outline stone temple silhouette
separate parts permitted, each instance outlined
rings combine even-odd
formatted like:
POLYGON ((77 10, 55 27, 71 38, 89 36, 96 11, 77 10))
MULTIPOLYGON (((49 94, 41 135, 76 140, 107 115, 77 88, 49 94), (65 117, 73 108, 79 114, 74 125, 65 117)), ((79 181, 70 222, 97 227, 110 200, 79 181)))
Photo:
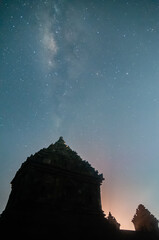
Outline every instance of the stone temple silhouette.
POLYGON ((114 216, 113 217, 110 211, 107 218, 109 222, 109 223, 113 225, 116 229, 119 229, 120 227, 120 225, 117 221, 114 216))
POLYGON ((44 208, 44 207, 56 210, 59 209, 65 212, 79 212, 84 214, 89 213, 100 216, 103 216, 103 212, 101 208, 100 189, 100 185, 103 180, 103 175, 98 173, 88 162, 84 161, 73 151, 66 145, 62 137, 55 143, 51 145, 46 149, 41 150, 33 156, 29 157, 26 162, 22 164, 22 166, 11 183, 12 185, 12 191, 6 208, 6 212, 11 210, 18 211, 24 206, 31 208, 36 207, 44 208))
POLYGON ((144 205, 140 204, 136 210, 136 212, 132 220, 133 223, 135 227, 135 230, 138 231, 153 232, 158 231, 158 223, 159 221, 154 217, 156 216, 152 215, 148 209, 146 209, 144 205))
POLYGON ((45 240, 56 239, 93 239, 125 239, 140 239, 145 240, 149 239, 154 240, 159 239, 158 233, 153 234, 124 231, 119 230, 120 225, 111 214, 106 218, 101 205, 100 187, 104 179, 102 174, 100 174, 86 161, 81 159, 79 155, 68 146, 65 143, 61 136, 55 144, 51 144, 48 148, 44 148, 32 155, 23 163, 13 179, 11 183, 12 189, 5 209, 0 216, 0 234, 7 239, 45 240))
POLYGON ((102 228, 105 232, 110 227, 101 206, 100 185, 104 179, 102 174, 99 174, 88 162, 81 159, 75 151, 71 150, 69 146, 66 145, 62 137, 54 144, 52 144, 47 148, 43 149, 28 158, 22 165, 11 182, 12 188, 7 205, 1 217, 1 220, 4 225, 14 226, 13 232, 17 228, 25 231, 27 227, 27 234, 31 234, 37 236, 40 232, 40 236, 48 234, 54 229, 53 232, 69 232, 70 234, 77 233, 78 229, 85 229, 85 232, 92 232, 96 233, 96 229, 102 228))

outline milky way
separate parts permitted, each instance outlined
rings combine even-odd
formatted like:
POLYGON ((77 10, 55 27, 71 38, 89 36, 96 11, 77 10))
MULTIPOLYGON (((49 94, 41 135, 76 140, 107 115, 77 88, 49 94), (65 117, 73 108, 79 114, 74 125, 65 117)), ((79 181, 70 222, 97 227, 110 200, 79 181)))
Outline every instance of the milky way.
POLYGON ((22 163, 28 156, 53 143, 62 135, 67 144, 83 158, 90 162, 95 168, 102 172, 105 178, 102 188, 102 205, 106 215, 111 211, 123 228, 133 229, 131 220, 139 203, 144 204, 159 219, 158 205, 159 199, 158 187, 159 181, 158 173, 159 145, 159 52, 158 44, 159 40, 159 2, 147 0, 138 1, 110 0, 97 1, 93 0, 56 0, 35 0, 31 1, 19 0, 1 0, 0 5, 0 135, 0 210, 3 211, 7 201, 10 190, 9 183, 22 163))

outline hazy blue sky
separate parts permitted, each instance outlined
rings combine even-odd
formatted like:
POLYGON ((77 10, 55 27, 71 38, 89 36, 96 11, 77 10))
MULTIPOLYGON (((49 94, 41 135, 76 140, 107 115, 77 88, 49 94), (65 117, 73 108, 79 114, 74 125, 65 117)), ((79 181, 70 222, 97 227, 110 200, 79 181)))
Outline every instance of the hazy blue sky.
POLYGON ((63 136, 67 144, 83 158, 90 162, 100 172, 104 174, 105 180, 102 186, 102 205, 106 215, 110 211, 121 224, 121 228, 133 228, 131 220, 139 203, 143 203, 158 219, 159 217, 159 115, 159 0, 135 0, 131 1, 119 0, 34 0, 30 1, 22 0, 0 0, 0 7, 0 157, 0 211, 4 210, 10 191, 10 182, 18 169, 28 156, 58 140, 59 136, 63 136))

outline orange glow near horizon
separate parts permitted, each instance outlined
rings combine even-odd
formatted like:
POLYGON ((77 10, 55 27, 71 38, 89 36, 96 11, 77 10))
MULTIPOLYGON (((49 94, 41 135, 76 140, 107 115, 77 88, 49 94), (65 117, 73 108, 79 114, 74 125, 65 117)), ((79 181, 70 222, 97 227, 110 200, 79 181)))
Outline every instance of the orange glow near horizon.
POLYGON ((77 145, 78 147, 77 151, 83 159, 87 159, 87 160, 93 167, 99 171, 99 173, 103 173, 104 180, 101 186, 101 199, 102 209, 107 217, 110 212, 116 219, 119 224, 120 222, 120 229, 131 230, 135 230, 132 222, 131 222, 138 206, 141 203, 148 207, 153 212, 155 212, 155 207, 154 210, 150 204, 151 200, 152 201, 151 197, 152 193, 152 189, 146 187, 142 185, 142 183, 137 181, 136 175, 136 169, 134 172, 133 166, 131 170, 131 175, 127 170, 127 166, 124 161, 119 159, 119 161, 113 161, 109 153, 109 149, 104 149, 106 148, 104 144, 100 146, 100 156, 99 153, 99 146, 96 144, 91 144, 91 146, 88 146, 87 142, 83 142, 77 145), (104 152, 107 151, 107 154, 104 152))
POLYGON ((109 211, 115 217, 118 223, 120 223, 120 229, 129 230, 134 230, 134 226, 132 222, 131 221, 135 212, 135 210, 132 202, 126 202, 126 200, 122 194, 120 196, 119 192, 113 194, 109 189, 105 189, 106 185, 105 183, 104 183, 101 189, 101 197, 102 209, 106 215, 107 218, 109 211), (113 198, 112 196, 113 195, 113 198))
POLYGON ((131 221, 131 220, 133 217, 133 213, 131 214, 130 210, 124 209, 124 206, 120 206, 116 203, 114 201, 111 205, 103 198, 101 199, 102 203, 102 209, 106 215, 107 218, 109 212, 111 212, 111 213, 116 219, 119 224, 120 222, 120 229, 129 230, 134 230, 134 226, 132 222, 131 221), (130 214, 131 216, 132 214, 132 218, 130 219, 130 214))

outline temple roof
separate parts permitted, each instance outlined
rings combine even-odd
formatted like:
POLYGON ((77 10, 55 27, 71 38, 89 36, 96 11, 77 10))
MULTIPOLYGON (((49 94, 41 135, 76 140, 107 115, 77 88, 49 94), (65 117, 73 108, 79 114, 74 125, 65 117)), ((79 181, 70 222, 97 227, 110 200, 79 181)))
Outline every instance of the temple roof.
POLYGON ((60 137, 58 141, 53 144, 51 144, 48 148, 44 148, 42 149, 38 152, 33 155, 30 156, 27 160, 27 162, 32 162, 36 163, 49 165, 53 167, 60 168, 62 169, 71 171, 98 178, 100 181, 104 180, 103 175, 104 174, 98 174, 98 171, 93 168, 87 161, 81 159, 81 157, 74 151, 68 146, 66 144, 63 138, 64 137, 60 137))

